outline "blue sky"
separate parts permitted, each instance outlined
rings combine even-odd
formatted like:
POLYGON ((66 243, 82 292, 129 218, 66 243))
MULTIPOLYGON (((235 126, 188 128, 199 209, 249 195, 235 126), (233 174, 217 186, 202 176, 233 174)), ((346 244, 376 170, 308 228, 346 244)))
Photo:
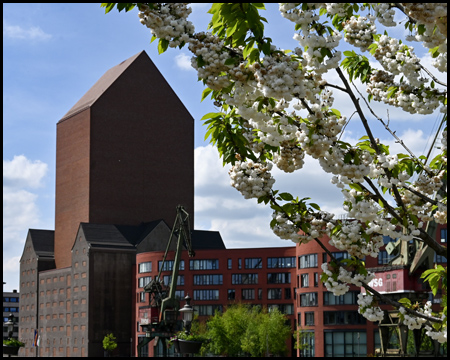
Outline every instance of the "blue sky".
MULTIPOLYGON (((56 123, 108 69, 139 52, 145 50, 195 119, 195 225, 196 229, 219 230, 228 248, 283 246, 293 245, 274 236, 269 226, 271 211, 253 200, 246 200, 229 185, 228 168, 223 168, 216 151, 204 141, 205 131, 199 119, 206 113, 217 110, 207 101, 199 103, 203 85, 198 82, 195 70, 189 68, 190 54, 187 49, 172 49, 161 55, 157 55, 156 42, 150 44, 151 32, 139 22, 136 9, 128 13, 114 11, 106 15, 99 4, 3 4, 3 246, 3 278, 5 290, 19 289, 19 262, 28 228, 54 229, 54 207, 56 123)), ((299 173, 287 175, 275 170, 274 174, 277 179, 274 187, 301 197, 310 196, 327 210, 338 213, 342 196, 329 182, 330 176, 321 172, 316 162, 307 159, 307 167, 299 173)), ((439 116, 435 114, 426 117, 409 115, 391 108, 390 117, 392 126, 419 156, 426 148, 426 143, 439 116)), ((269 21, 265 30, 278 48, 291 49, 295 47, 293 23, 282 18, 275 4, 270 4, 264 15, 269 21)), ((195 4, 190 18, 198 30, 205 30, 210 17, 207 4, 195 4)), ((363 135, 357 119, 353 119, 344 134, 347 140, 357 139, 363 135)), ((352 106, 345 100, 335 93, 337 108, 348 117, 353 113, 352 106)), ((395 147, 393 139, 381 131, 379 124, 373 122, 376 131, 380 131, 380 137, 395 147)), ((381 116, 385 116, 386 110, 382 105, 374 105, 381 116)), ((430 62, 429 56, 424 56, 424 63, 430 62)), ((403 31, 401 27, 396 29, 402 35, 403 31)))

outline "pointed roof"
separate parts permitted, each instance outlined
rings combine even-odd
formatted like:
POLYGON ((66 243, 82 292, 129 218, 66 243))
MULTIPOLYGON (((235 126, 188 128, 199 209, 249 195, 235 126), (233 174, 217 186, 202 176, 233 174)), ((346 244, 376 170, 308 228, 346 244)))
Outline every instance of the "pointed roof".
POLYGON ((137 54, 123 61, 119 64, 115 66, 110 69, 92 86, 72 108, 61 118, 60 122, 92 106, 95 102, 124 72, 136 59, 142 56, 149 58, 145 51, 142 51, 137 54))
MULTIPOLYGON (((38 257, 38 258, 45 259, 45 258, 50 259, 54 259, 54 230, 29 229, 27 239, 30 239, 33 249, 38 257)), ((22 257, 24 256, 22 253, 22 257)))

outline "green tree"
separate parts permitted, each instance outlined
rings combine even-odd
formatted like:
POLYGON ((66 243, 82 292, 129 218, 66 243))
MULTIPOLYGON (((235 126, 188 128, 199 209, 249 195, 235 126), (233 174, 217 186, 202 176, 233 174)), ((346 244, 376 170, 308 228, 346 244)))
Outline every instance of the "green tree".
POLYGON ((109 353, 110 353, 117 348, 118 345, 116 341, 117 340, 113 333, 112 333, 105 335, 105 336, 103 340, 103 348, 109 353))
POLYGON ((216 354, 230 356, 241 356, 247 354, 256 357, 265 356, 267 353, 279 355, 283 355, 287 352, 286 342, 291 333, 290 325, 286 325, 286 318, 277 308, 269 312, 265 308, 251 307, 250 305, 238 304, 230 306, 223 314, 216 312, 215 316, 207 322, 208 334, 210 339, 209 350, 216 354))
MULTIPOLYGON (((425 326, 428 336, 446 342, 447 313, 445 303, 438 314, 432 313, 429 305, 393 301, 368 285, 373 276, 365 267, 364 256, 377 257, 384 236, 409 241, 415 239, 434 250, 437 255, 447 257, 446 249, 425 228, 425 222, 447 223, 447 85, 441 77, 434 76, 424 65, 415 52, 421 48, 429 51, 433 67, 445 74, 447 70, 447 5, 438 3, 281 3, 279 9, 282 16, 291 22, 298 46, 290 50, 277 48, 264 33, 266 19, 259 12, 266 10, 263 3, 214 3, 208 12, 212 16, 208 32, 195 32, 193 23, 188 20, 191 9, 186 3, 103 3, 107 13, 115 8, 128 11, 137 6, 141 23, 150 29, 161 53, 168 49, 187 46, 193 55, 192 63, 200 81, 207 86, 200 99, 210 98, 219 109, 203 117, 211 143, 217 147, 224 163, 232 166, 229 173, 233 185, 246 199, 255 198, 273 209, 272 229, 278 237, 300 244, 315 241, 327 251, 330 263, 324 266, 321 278, 328 290, 339 296, 347 292, 351 284, 364 287, 367 293, 359 298, 359 312, 372 321, 382 320, 383 312, 377 305, 377 297, 400 310, 401 320, 411 328, 425 326), (339 219, 308 198, 273 189, 275 180, 271 172, 273 165, 288 173, 302 171, 305 155, 316 159, 324 171, 334 175, 332 181, 344 196, 343 207, 351 221, 339 219), (411 114, 436 114, 441 120, 436 136, 441 136, 440 152, 432 159, 429 152, 414 154, 398 136, 384 113, 377 114, 372 107, 371 101, 382 103, 387 109, 394 107, 411 114), (395 13, 403 17, 402 23, 409 34, 403 40, 416 42, 414 47, 376 28, 396 27, 395 13), (354 115, 363 130, 360 140, 349 142, 341 140, 347 124, 354 115), (321 243, 328 236, 335 247, 350 254, 351 258, 338 261, 321 243), (403 146, 403 152, 395 153, 379 140, 387 135, 403 146), (351 105, 340 109, 335 109, 333 91, 345 96, 351 105), (341 39, 355 50, 341 51, 338 46, 341 39), (330 82, 323 76, 333 72, 340 81, 330 82), (365 87, 366 97, 361 93, 357 85, 365 87)), ((426 278, 434 292, 440 287, 446 294, 446 281, 438 282, 436 275, 447 271, 434 269, 426 278)))

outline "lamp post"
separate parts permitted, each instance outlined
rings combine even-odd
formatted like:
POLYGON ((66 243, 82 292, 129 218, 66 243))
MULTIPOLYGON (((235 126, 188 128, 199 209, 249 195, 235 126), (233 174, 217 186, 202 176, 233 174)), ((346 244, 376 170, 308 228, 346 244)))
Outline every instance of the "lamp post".
POLYGON ((14 330, 14 315, 11 313, 8 318, 9 320, 4 324, 7 326, 8 330, 8 338, 11 339, 12 339, 13 334, 14 330))
POLYGON ((185 304, 183 308, 179 310, 183 315, 183 322, 185 329, 185 333, 188 334, 190 333, 191 325, 192 325, 193 315, 194 310, 190 304, 191 298, 188 293, 185 298, 186 303, 185 304))

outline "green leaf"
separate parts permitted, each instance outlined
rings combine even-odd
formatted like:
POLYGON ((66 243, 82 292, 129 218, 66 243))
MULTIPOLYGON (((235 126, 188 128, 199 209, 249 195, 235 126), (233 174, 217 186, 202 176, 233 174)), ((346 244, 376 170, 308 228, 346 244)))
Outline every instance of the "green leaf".
POLYGON ((201 102, 210 94, 213 90, 209 88, 206 88, 202 93, 201 102))
POLYGON ((243 51, 243 55, 244 59, 248 59, 247 58, 253 49, 253 46, 255 41, 253 40, 252 40, 248 42, 243 51))
POLYGON ((169 45, 169 41, 165 39, 159 39, 158 48, 158 53, 161 54, 165 52, 168 48, 169 45))
POLYGON ((290 193, 284 192, 285 193, 280 193, 279 196, 282 199, 286 201, 292 201, 294 199, 292 195, 290 193))
POLYGON ((309 205, 315 209, 319 211, 321 210, 319 205, 315 203, 310 203, 309 205))
POLYGON ((331 109, 332 113, 334 113, 339 119, 341 116, 341 114, 339 110, 331 108, 333 109, 331 109))
POLYGON ((363 191, 362 187, 358 184, 354 183, 350 184, 349 185, 350 188, 355 190, 359 192, 363 192, 363 191))
POLYGON ((211 112, 212 113, 208 113, 204 115, 201 119, 202 120, 209 119, 213 119, 222 117, 224 114, 220 112, 219 113, 215 113, 211 112))
POLYGON ((258 9, 262 10, 266 10, 264 3, 251 3, 252 5, 258 9))

